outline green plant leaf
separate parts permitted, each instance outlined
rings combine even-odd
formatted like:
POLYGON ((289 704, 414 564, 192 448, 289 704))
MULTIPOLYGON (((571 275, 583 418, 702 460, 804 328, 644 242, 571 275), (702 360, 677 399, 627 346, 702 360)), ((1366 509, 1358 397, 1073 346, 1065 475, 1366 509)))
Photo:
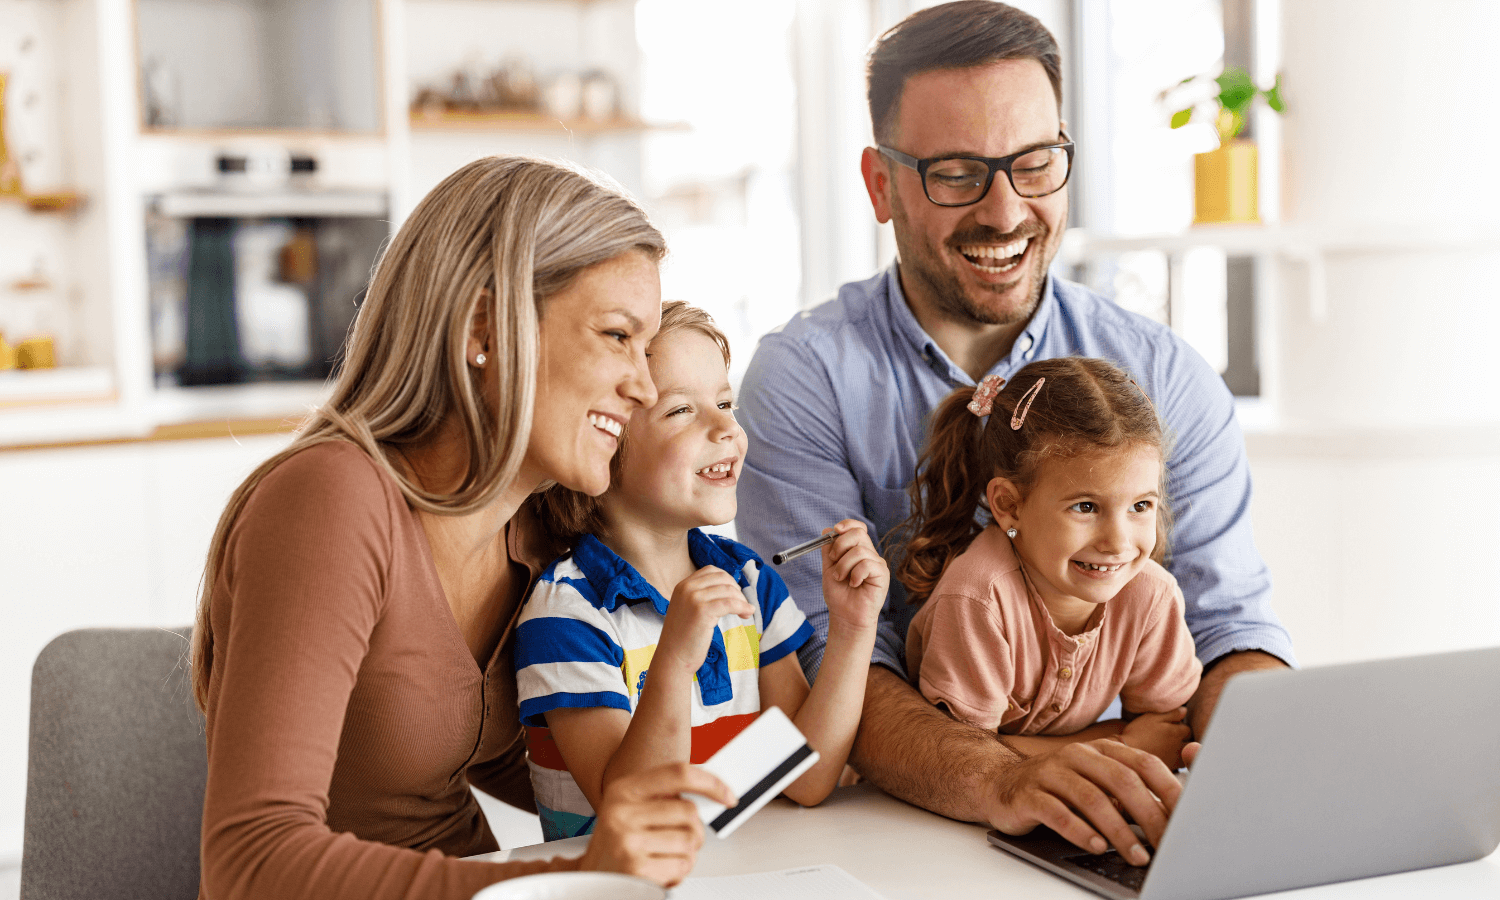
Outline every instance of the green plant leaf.
POLYGON ((1274 85, 1268 90, 1263 93, 1269 107, 1274 111, 1278 113, 1283 113, 1285 109, 1284 101, 1281 92, 1281 76, 1278 72, 1274 85))
POLYGON ((1172 114, 1170 122, 1170 128, 1176 129, 1188 124, 1192 116, 1193 109, 1190 107, 1178 111, 1172 114))
POLYGON ((1217 99, 1221 106, 1242 117, 1250 103, 1259 92, 1244 69, 1232 66, 1215 79, 1221 90, 1217 99))

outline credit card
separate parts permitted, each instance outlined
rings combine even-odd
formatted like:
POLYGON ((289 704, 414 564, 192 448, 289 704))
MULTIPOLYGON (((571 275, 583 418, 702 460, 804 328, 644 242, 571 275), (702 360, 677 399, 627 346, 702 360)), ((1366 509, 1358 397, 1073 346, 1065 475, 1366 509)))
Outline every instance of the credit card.
POLYGON ((731 808, 698 795, 688 795, 697 807, 704 823, 721 838, 725 838, 804 772, 818 761, 819 755, 807 742, 803 735, 778 707, 772 706, 763 711, 757 718, 701 766, 722 780, 739 797, 739 803, 731 808))

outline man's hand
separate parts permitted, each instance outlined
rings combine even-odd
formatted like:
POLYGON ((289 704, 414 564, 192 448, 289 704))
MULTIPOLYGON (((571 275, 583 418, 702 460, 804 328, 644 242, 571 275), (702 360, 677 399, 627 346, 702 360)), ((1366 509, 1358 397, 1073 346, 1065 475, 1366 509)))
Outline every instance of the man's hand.
POLYGON ((822 549, 823 563, 822 589, 831 620, 860 631, 874 629, 886 598, 890 582, 889 566, 873 546, 864 523, 854 519, 844 519, 832 527, 838 538, 822 549))
POLYGON ((1127 745, 1148 752, 1160 759, 1169 769, 1174 771, 1183 765, 1182 751, 1192 736, 1190 728, 1186 724, 1187 708, 1182 707, 1163 713, 1145 713, 1137 716, 1125 725, 1120 740, 1127 745))
POLYGON ((987 818, 999 831, 1014 835, 1025 834, 1040 824, 1048 827, 1080 847, 1101 854, 1112 844, 1127 862, 1144 866, 1151 858, 1125 820, 1125 814, 1140 826, 1153 846, 1159 843, 1182 788, 1178 780, 1158 757, 1110 738, 1068 745, 1057 750, 1009 764, 996 777, 994 804, 987 818))
POLYGON ((754 618, 754 608, 747 600, 735 579, 723 570, 714 566, 704 566, 683 580, 674 590, 669 604, 657 650, 652 661, 652 669, 665 664, 690 677, 701 666, 706 656, 714 628, 720 619, 727 615, 737 615, 743 618, 754 618))
POLYGON ((954 720, 926 701, 908 682, 881 666, 870 668, 863 713, 850 762, 861 775, 892 795, 951 818, 987 823, 1008 834, 1025 834, 1042 823, 1084 849, 1103 853, 1112 842, 1131 863, 1143 858, 1131 850, 1140 842, 1126 823, 1122 811, 1140 825, 1153 843, 1159 841, 1182 789, 1177 779, 1157 757, 1107 737, 1025 757, 1002 743, 994 733, 954 720))
POLYGON ((683 763, 674 763, 620 778, 605 789, 594 832, 578 866, 579 870, 616 872, 648 879, 668 888, 681 882, 691 871, 704 838, 703 826, 695 805, 680 795, 685 792, 698 793, 731 807, 738 802, 726 786, 709 772, 683 763))
MULTIPOLYGON (((1260 651, 1237 651, 1221 657, 1211 663, 1205 672, 1197 690, 1188 703, 1189 716, 1188 722, 1197 740, 1202 741, 1207 731, 1212 715, 1224 686, 1231 677, 1242 672, 1269 669, 1287 668, 1286 663, 1274 656, 1260 651)), ((1197 752, 1193 750, 1184 757, 1190 765, 1197 752)))

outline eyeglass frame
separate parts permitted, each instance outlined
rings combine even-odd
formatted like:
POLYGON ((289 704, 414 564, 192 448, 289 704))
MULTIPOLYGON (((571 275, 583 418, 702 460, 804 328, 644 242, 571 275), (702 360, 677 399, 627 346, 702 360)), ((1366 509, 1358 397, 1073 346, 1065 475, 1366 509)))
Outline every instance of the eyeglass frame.
POLYGON ((917 172, 928 200, 936 205, 948 208, 956 208, 977 204, 986 198, 992 186, 994 174, 998 171, 1004 170, 1013 191, 1025 199, 1039 199, 1055 193, 1065 187, 1070 179, 1076 144, 1064 131, 1060 131, 1063 141, 1058 143, 1028 148, 1003 157, 996 158, 960 155, 946 155, 919 159, 888 146, 877 144, 875 149, 890 159, 917 172), (931 196, 926 183, 926 172, 934 162, 959 159, 980 162, 988 167, 984 187, 975 199, 961 203, 944 203, 934 200, 931 196), (1011 167, 1017 159, 1037 151, 1061 149, 1067 153, 1068 169, 1061 184, 1047 193, 1030 196, 1022 195, 1015 185, 1011 167))

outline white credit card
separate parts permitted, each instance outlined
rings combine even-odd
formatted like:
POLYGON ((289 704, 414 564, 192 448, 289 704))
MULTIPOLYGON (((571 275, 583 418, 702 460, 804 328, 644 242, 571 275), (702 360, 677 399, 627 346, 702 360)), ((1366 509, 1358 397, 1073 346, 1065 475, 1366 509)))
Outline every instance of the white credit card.
POLYGON ((721 779, 740 800, 733 809, 698 795, 688 795, 697 807, 704 823, 721 838, 725 838, 804 772, 818 761, 819 755, 807 742, 803 735, 778 707, 772 706, 763 711, 755 720, 701 766, 721 779))

